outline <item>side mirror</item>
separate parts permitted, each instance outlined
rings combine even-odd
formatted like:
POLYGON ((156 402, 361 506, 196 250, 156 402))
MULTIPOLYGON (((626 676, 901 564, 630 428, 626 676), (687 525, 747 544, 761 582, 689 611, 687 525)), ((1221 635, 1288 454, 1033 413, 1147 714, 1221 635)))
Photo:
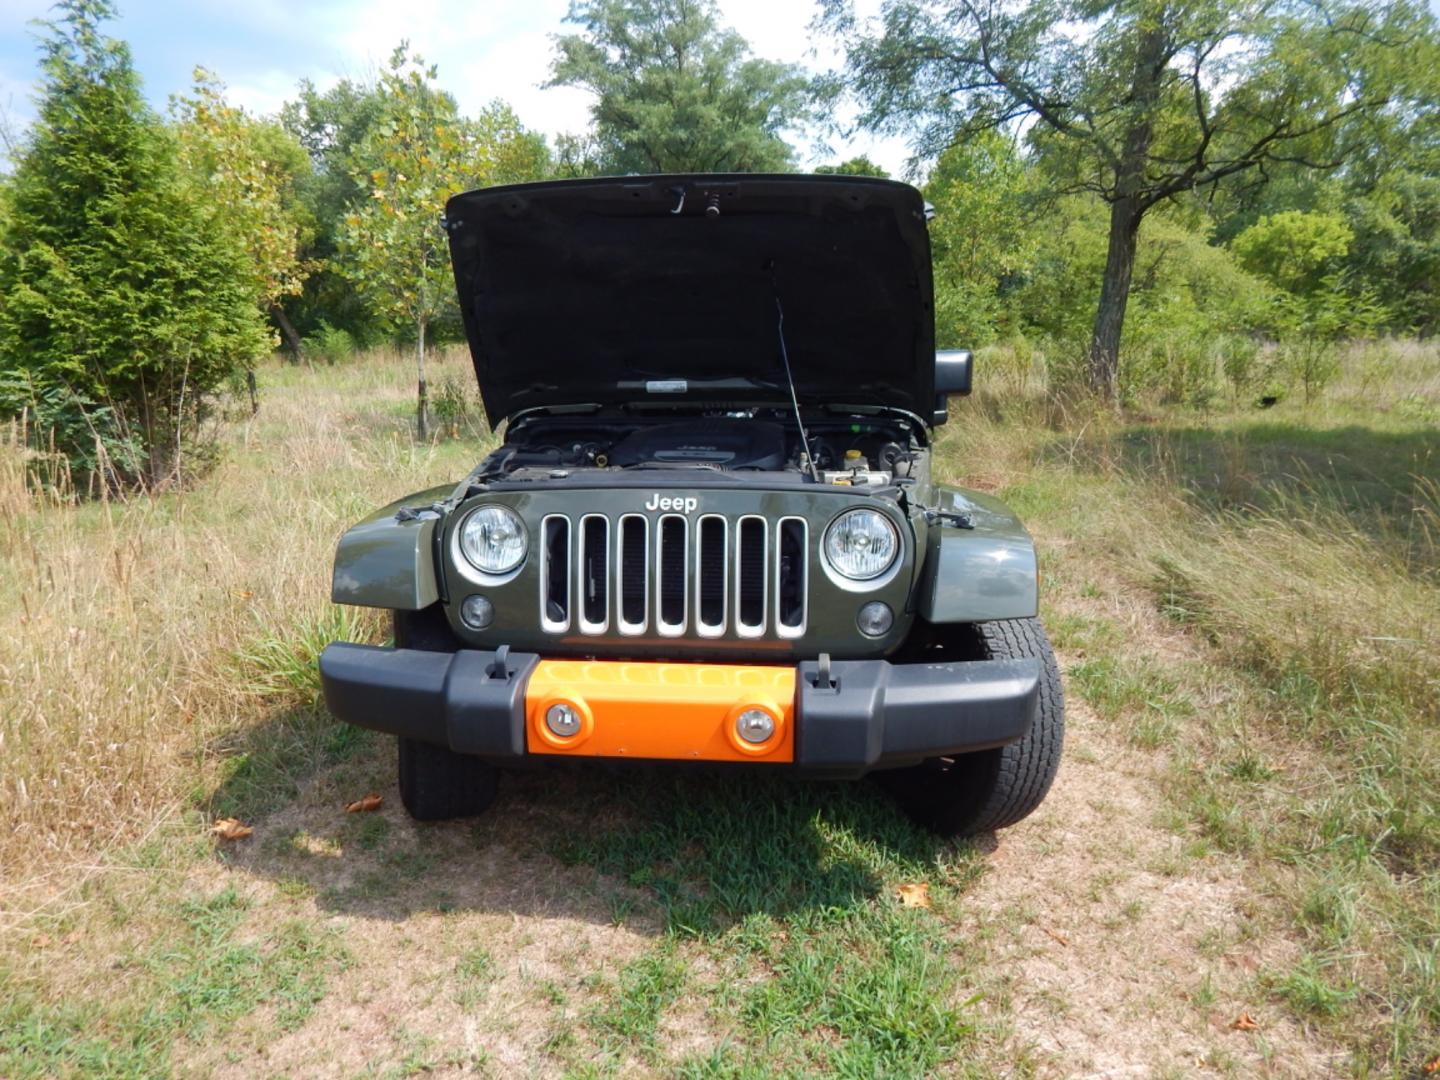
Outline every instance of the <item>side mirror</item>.
POLYGON ((948 419, 947 399, 950 394, 970 395, 972 388, 973 360, 971 350, 941 350, 936 352, 934 385, 936 394, 936 402, 932 423, 936 425, 943 423, 948 419))

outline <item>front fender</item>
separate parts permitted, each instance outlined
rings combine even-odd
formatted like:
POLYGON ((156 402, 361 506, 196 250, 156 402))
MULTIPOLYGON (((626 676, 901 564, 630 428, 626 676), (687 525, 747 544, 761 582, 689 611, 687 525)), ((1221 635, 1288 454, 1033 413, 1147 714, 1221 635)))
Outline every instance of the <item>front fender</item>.
POLYGON ((435 562, 435 530, 440 515, 428 513, 401 522, 395 515, 402 506, 421 507, 443 500, 451 494, 454 485, 445 485, 409 495, 379 510, 345 532, 339 542, 334 561, 331 598, 334 603, 401 610, 420 610, 439 600, 439 579, 435 562))
POLYGON ((1038 585, 1036 556, 1032 540, 1016 516, 1002 502, 984 494, 956 488, 936 486, 938 509, 968 516, 975 524, 972 530, 937 524, 928 529, 926 558, 918 586, 917 610, 928 623, 966 623, 1032 617, 1038 614, 1038 585))

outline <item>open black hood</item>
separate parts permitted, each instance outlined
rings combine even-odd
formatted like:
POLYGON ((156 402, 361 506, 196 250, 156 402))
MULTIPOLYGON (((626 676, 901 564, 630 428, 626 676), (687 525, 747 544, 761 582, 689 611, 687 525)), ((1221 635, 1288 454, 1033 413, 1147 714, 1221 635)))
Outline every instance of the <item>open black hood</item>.
POLYGON ((446 217, 459 300, 484 403, 492 424, 532 407, 593 403, 788 402, 778 327, 777 298, 784 314, 784 336, 801 404, 889 405, 928 418, 934 407, 933 295, 924 203, 915 188, 895 182, 844 176, 702 174, 562 181, 490 188, 454 196, 447 204, 446 217))

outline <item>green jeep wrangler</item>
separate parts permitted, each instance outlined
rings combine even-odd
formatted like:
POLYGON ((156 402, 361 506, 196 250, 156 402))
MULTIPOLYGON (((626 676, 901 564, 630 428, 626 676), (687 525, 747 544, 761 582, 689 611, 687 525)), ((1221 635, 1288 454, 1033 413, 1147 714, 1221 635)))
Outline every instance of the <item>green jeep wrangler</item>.
POLYGON ((799 777, 854 778, 873 773, 917 820, 945 835, 967 835, 1016 823, 1041 803, 1057 771, 1063 738, 1062 684, 1037 613, 1037 567, 1031 538, 998 500, 932 479, 933 428, 947 420, 947 396, 970 392, 971 355, 935 350, 927 209, 916 189, 901 183, 843 176, 683 175, 551 182, 484 189, 451 198, 445 215, 460 306, 486 411, 505 441, 458 484, 406 496, 345 532, 334 560, 333 601, 392 611, 394 647, 331 643, 319 660, 326 702, 338 720, 398 736, 399 790, 411 816, 429 821, 481 813, 494 799, 500 769, 600 759, 771 770, 799 777))

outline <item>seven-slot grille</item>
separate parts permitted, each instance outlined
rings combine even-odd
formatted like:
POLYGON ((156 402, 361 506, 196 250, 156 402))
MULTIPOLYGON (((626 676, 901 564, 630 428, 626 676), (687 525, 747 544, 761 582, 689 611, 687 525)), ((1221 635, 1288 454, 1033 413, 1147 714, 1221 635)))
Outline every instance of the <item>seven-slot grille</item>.
POLYGON ((631 512, 614 519, 600 514, 546 516, 541 522, 539 606, 542 630, 552 633, 602 634, 717 637, 731 633, 742 638, 801 637, 806 626, 808 553, 806 521, 795 516, 772 521, 757 515, 726 516, 708 513, 692 520, 681 514, 663 514, 655 518, 631 512))

